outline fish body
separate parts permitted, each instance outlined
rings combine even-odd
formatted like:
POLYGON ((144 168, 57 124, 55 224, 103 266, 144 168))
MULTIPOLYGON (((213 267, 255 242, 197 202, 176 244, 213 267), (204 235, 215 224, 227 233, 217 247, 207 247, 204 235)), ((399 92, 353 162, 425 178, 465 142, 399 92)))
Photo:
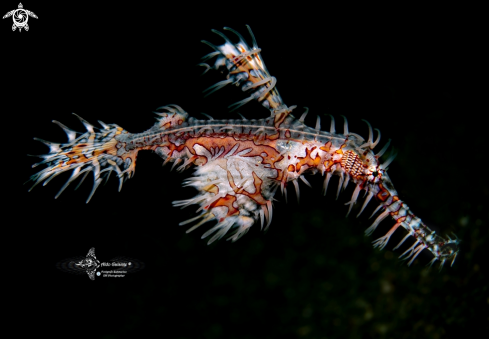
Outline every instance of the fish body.
POLYGON ((88 202, 101 182, 113 172, 119 177, 119 191, 124 181, 134 175, 139 151, 151 150, 180 171, 196 166, 195 174, 184 182, 184 186, 193 186, 198 192, 196 196, 187 200, 175 201, 174 206, 183 207, 198 205, 198 215, 179 224, 190 226, 187 233, 212 220, 216 224, 202 235, 209 238, 209 244, 224 237, 235 242, 255 224, 267 229, 272 222, 274 197, 279 189, 286 197, 288 188, 293 186, 298 199, 300 194, 299 181, 310 185, 304 175, 319 174, 324 175, 323 193, 327 191, 331 177, 335 175, 340 177, 336 196, 351 183, 356 186, 348 203, 348 214, 359 200, 362 190, 366 196, 357 217, 373 198, 380 204, 373 214, 380 213, 365 233, 371 235, 383 219, 389 216, 396 222, 386 235, 374 241, 374 247, 384 248, 392 235, 399 227, 408 232, 396 249, 411 237, 415 242, 401 255, 411 263, 425 248, 433 254, 432 264, 439 259, 442 267, 447 260, 453 263, 458 253, 458 238, 440 237, 422 222, 399 197, 387 173, 387 168, 394 156, 381 163, 380 158, 387 150, 389 143, 376 153, 372 150, 380 143, 380 131, 374 141, 374 132, 368 121, 369 134, 367 139, 349 131, 346 117, 341 132, 337 132, 335 121, 332 115, 328 130, 322 130, 319 116, 314 128, 304 125, 307 110, 297 119, 295 106, 286 106, 276 88, 276 79, 268 73, 251 30, 253 43, 251 48, 237 31, 225 28, 236 35, 240 42, 234 43, 221 32, 213 31, 224 39, 225 43, 219 46, 206 42, 214 51, 204 57, 204 62, 216 58, 212 66, 206 63, 200 64, 206 68, 223 71, 228 77, 203 92, 210 94, 226 85, 235 85, 251 95, 230 107, 234 110, 252 100, 257 100, 270 112, 267 118, 255 120, 246 119, 202 120, 193 118, 178 105, 169 105, 158 108, 156 124, 143 133, 130 133, 118 125, 99 122, 102 127, 98 128, 80 118, 88 131, 79 134, 56 121, 65 131, 69 139, 67 143, 60 144, 44 141, 50 148, 50 153, 41 156, 44 160, 38 164, 48 166, 31 177, 34 186, 41 182, 45 184, 60 173, 71 171, 71 176, 56 197, 72 182, 83 174, 83 179, 92 171, 94 182, 88 202))

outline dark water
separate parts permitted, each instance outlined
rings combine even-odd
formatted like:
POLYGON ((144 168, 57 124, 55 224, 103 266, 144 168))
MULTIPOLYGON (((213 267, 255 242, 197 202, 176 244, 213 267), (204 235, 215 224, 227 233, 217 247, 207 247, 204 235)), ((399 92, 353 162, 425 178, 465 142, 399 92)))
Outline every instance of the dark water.
MULTIPOLYGON (((451 338, 455 332, 487 330, 489 318, 488 267, 484 248, 488 245, 488 190, 486 164, 484 109, 476 102, 483 92, 477 83, 481 69, 477 21, 457 10, 324 8, 277 5, 269 10, 254 4, 206 4, 199 7, 159 5, 52 7, 23 3, 40 18, 29 19, 30 31, 12 32, 6 18, 2 25, 3 52, 2 102, 9 104, 2 112, 5 153, 2 171, 7 188, 4 214, 6 275, 16 301, 13 316, 24 325, 16 330, 65 336, 83 333, 107 339, 127 337, 204 338, 451 338), (420 218, 441 235, 454 231, 463 241, 455 266, 428 270, 429 255, 423 252, 410 268, 397 258, 403 251, 391 251, 404 234, 401 229, 383 251, 372 249, 371 242, 388 231, 393 221, 384 221, 372 237, 364 236, 374 204, 359 218, 345 216, 353 184, 335 201, 336 179, 332 180, 327 197, 321 195, 322 178, 308 178, 314 189, 301 184, 301 203, 297 204, 293 190, 289 190, 288 203, 277 193, 272 225, 266 234, 253 229, 235 244, 223 241, 208 247, 200 237, 210 225, 188 234, 177 223, 193 216, 195 209, 174 209, 170 202, 195 196, 191 188, 181 188, 181 181, 192 173, 172 173, 154 153, 140 153, 135 177, 124 184, 119 194, 115 177, 99 189, 88 206, 84 202, 91 189, 91 177, 75 192, 70 188, 57 200, 52 199, 64 182, 60 177, 28 194, 23 182, 36 172, 29 167, 37 160, 24 155, 45 153, 46 149, 31 138, 65 141, 63 131, 49 121, 54 119, 80 131, 83 127, 70 113, 74 112, 91 122, 116 123, 131 132, 141 132, 154 124, 153 109, 174 102, 196 117, 202 111, 216 118, 239 117, 225 108, 245 96, 235 88, 226 88, 203 100, 201 91, 221 79, 217 73, 200 77, 199 58, 211 50, 199 40, 222 41, 209 30, 230 26, 247 37, 245 23, 251 25, 265 61, 286 104, 311 109, 306 124, 315 125, 315 114, 322 115, 323 127, 330 124, 325 114, 346 115, 352 132, 367 136, 366 119, 382 132, 382 146, 389 138, 399 153, 388 172, 400 196, 420 218), (121 279, 96 279, 68 274, 57 269, 56 263, 68 257, 84 255, 93 246, 100 261, 123 255, 145 262, 145 269, 121 279)), ((269 113, 254 102, 238 110, 249 118, 262 118, 269 113)))

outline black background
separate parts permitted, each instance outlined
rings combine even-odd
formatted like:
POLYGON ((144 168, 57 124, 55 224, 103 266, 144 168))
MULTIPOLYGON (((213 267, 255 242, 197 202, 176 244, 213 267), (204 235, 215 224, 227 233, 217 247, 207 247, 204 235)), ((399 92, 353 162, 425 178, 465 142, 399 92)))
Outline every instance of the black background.
MULTIPOLYGON (((92 337, 112 338, 157 336, 167 338, 268 338, 281 337, 328 338, 439 338, 453 336, 458 330, 475 331, 488 328, 489 304, 487 272, 488 203, 485 109, 475 103, 482 94, 480 23, 476 15, 478 9, 405 7, 371 8, 274 4, 268 8, 252 3, 159 4, 49 6, 36 2, 23 2, 24 8, 33 11, 40 19, 29 18, 30 31, 11 32, 11 18, 1 21, 2 59, 2 113, 4 202, 2 206, 6 265, 7 295, 16 298, 11 314, 20 323, 16 331, 67 337, 86 333, 92 337), (143 132, 154 123, 153 109, 175 103, 197 118, 202 111, 216 118, 238 118, 236 113, 228 113, 227 106, 245 97, 237 88, 226 88, 204 99, 201 91, 223 78, 211 72, 201 77, 200 58, 212 50, 200 42, 201 38, 219 45, 223 40, 209 30, 230 26, 247 38, 246 23, 251 25, 269 72, 277 78, 279 92, 287 105, 298 105, 296 116, 309 106, 308 125, 315 125, 315 115, 320 115, 326 130, 332 113, 340 123, 342 113, 349 119, 351 131, 367 136, 366 119, 382 132, 382 146, 389 138, 399 154, 388 172, 401 198, 430 226, 442 234, 454 231, 463 241, 455 267, 429 271, 425 266, 432 257, 423 252, 410 268, 396 258, 402 251, 391 251, 405 232, 400 231, 383 252, 372 248, 371 242, 388 230, 393 222, 385 220, 372 237, 364 236, 374 204, 359 218, 345 216, 353 184, 335 201, 336 178, 325 198, 321 194, 322 177, 310 177, 314 190, 302 184, 300 205, 289 188, 288 204, 277 193, 272 226, 266 234, 256 227, 235 244, 224 241, 208 246, 200 237, 210 225, 188 234, 177 223, 194 216, 195 208, 175 209, 170 202, 195 196, 194 190, 180 185, 192 172, 173 173, 156 154, 140 152, 135 177, 125 183, 120 194, 114 177, 85 204, 92 185, 90 177, 76 192, 70 187, 56 200, 52 199, 69 175, 61 176, 29 193, 25 182, 37 170, 30 167, 37 159, 25 155, 46 153, 46 147, 31 138, 66 141, 63 131, 49 121, 55 119, 81 132, 83 125, 70 113, 74 112, 94 124, 98 120, 119 125, 131 132, 143 132), (57 261, 85 254, 93 246, 100 261, 123 255, 144 261, 146 269, 122 279, 90 279, 56 270, 57 261)), ((254 102, 238 110, 249 118, 264 118, 269 112, 254 102)), ((18 5, 13 3, 1 10, 6 13, 18 5)))

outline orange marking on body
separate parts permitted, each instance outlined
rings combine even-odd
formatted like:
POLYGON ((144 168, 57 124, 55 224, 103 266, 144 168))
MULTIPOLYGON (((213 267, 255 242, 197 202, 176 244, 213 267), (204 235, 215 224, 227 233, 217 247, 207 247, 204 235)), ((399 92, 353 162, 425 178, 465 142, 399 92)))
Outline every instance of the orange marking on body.
POLYGON ((394 231, 398 226, 402 225, 400 224, 406 220, 406 216, 402 216, 404 217, 400 217, 396 220, 396 224, 393 227, 394 231))
POLYGON ((261 188, 263 181, 264 180, 260 179, 253 171, 252 173, 254 180, 255 191, 254 193, 250 193, 245 190, 244 191, 244 187, 237 187, 234 182, 234 180, 230 172, 228 170, 227 174, 229 183, 231 187, 236 194, 240 194, 248 196, 250 198, 256 202, 261 205, 266 205, 267 201, 262 195, 261 192, 261 188))
POLYGON ((327 172, 331 171, 331 168, 334 164, 339 163, 341 162, 337 160, 338 161, 330 160, 325 160, 327 161, 323 161, 325 162, 323 163, 325 167, 327 172))
POLYGON ((288 115, 290 114, 290 111, 286 111, 275 115, 274 118, 274 124, 275 128, 279 128, 280 126, 288 115))
POLYGON ((404 216, 405 217, 401 217, 396 220, 396 224, 392 227, 386 235, 386 237, 389 236, 389 237, 396 231, 399 226, 401 226, 402 222, 405 221, 406 217, 404 216))
POLYGON ((273 142, 268 145, 262 144, 257 144, 251 140, 246 140, 238 141, 233 137, 228 136, 223 138, 211 137, 203 137, 193 138, 186 140, 185 144, 181 145, 183 147, 187 147, 193 155, 196 152, 192 149, 196 143, 208 150, 212 147, 217 147, 219 148, 224 147, 224 151, 220 157, 226 155, 238 142, 239 146, 234 153, 235 154, 247 149, 252 149, 249 153, 241 156, 246 157, 254 157, 259 156, 263 158, 262 164, 270 164, 271 168, 275 168, 274 164, 282 160, 284 156, 279 156, 280 154, 275 148, 269 145, 271 145, 275 146, 273 142), (262 152, 267 155, 263 157, 262 152))
POLYGON ((196 159, 195 161, 194 159, 194 164, 198 166, 199 165, 203 165, 207 163, 207 158, 204 156, 202 156, 198 155, 196 159))
POLYGON ((406 220, 406 216, 402 216, 404 217, 401 217, 397 219, 397 223, 400 223, 406 220))
POLYGON ((289 165, 288 168, 289 173, 290 172, 294 172, 295 170, 295 169, 294 165, 289 165))
POLYGON ((284 173, 287 173, 287 171, 284 171, 277 169, 277 177, 273 178, 270 179, 274 179, 278 181, 282 181, 284 176, 284 173))
POLYGON ((328 142, 323 146, 320 147, 320 150, 322 150, 326 152, 329 152, 330 148, 331 148, 332 142, 330 141, 328 142))
POLYGON ((291 134, 289 130, 286 130, 285 132, 285 136, 286 138, 290 138, 291 136, 291 134))
POLYGON ((299 161, 296 165, 296 172, 300 172, 302 166, 307 165, 309 168, 316 167, 320 164, 321 160, 321 157, 317 154, 315 158, 313 160, 310 156, 311 152, 317 147, 314 147, 310 150, 306 148, 306 156, 304 157, 298 157, 299 161))
POLYGON ((266 138, 270 140, 275 140, 279 138, 280 136, 280 134, 277 130, 276 133, 269 135, 268 134, 266 138))
MULTIPOLYGON (((172 155, 175 150, 179 152, 181 152, 185 147, 185 145, 183 144, 179 146, 176 146, 176 145, 172 143, 167 141, 168 142, 164 142, 160 145, 158 146, 167 146, 170 150, 170 152, 168 154, 169 156, 173 156, 172 155)), ((190 150, 191 153, 194 154, 193 150, 190 150)))
POLYGON ((236 200, 236 196, 232 195, 226 194, 226 196, 219 199, 208 206, 207 209, 223 206, 228 208, 228 212, 226 216, 227 217, 239 214, 239 210, 234 207, 233 205, 236 200))
POLYGON ((334 152, 337 154, 344 154, 342 150, 342 148, 346 147, 346 143, 344 144, 342 144, 339 149, 334 152))
POLYGON ((383 202, 387 200, 389 198, 390 194, 388 191, 388 190, 383 187, 382 183, 379 183, 379 186, 380 190, 378 194, 376 196, 377 199, 383 202))

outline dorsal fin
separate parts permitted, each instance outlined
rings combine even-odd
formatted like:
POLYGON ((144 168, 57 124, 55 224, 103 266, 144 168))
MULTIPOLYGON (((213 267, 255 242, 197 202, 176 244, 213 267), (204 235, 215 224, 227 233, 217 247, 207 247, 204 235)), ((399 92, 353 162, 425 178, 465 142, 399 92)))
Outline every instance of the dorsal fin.
POLYGON ((210 87, 213 91, 230 84, 241 86, 242 90, 251 94, 250 96, 229 106, 233 111, 245 104, 254 99, 262 103, 263 106, 271 110, 272 116, 285 111, 289 111, 288 107, 284 104, 276 88, 276 78, 270 75, 264 63, 260 53, 261 49, 257 46, 253 35, 249 26, 247 25, 248 29, 253 41, 253 47, 249 46, 238 32, 225 26, 224 30, 230 31, 236 35, 239 39, 239 43, 232 43, 230 39, 220 32, 215 30, 211 30, 220 36, 225 40, 224 44, 217 46, 206 41, 202 41, 217 51, 202 58, 205 60, 217 56, 217 58, 212 68, 217 69, 226 68, 228 74, 227 80, 210 87))
POLYGON ((158 110, 165 110, 162 112, 153 112, 161 117, 157 118, 158 122, 156 124, 159 128, 164 129, 174 128, 181 125, 186 121, 188 117, 188 113, 183 110, 180 106, 172 104, 164 106, 160 107, 159 106, 158 110))

